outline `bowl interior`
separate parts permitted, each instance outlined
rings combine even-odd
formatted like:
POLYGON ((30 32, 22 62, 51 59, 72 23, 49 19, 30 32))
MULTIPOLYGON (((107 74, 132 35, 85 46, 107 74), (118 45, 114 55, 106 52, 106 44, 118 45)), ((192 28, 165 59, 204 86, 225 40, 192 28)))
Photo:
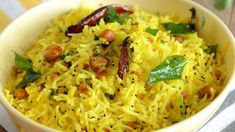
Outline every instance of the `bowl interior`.
MULTIPOLYGON (((10 73, 12 67, 14 63, 14 55, 12 51, 15 51, 21 54, 28 50, 28 49, 32 47, 32 41, 47 27, 51 20, 57 16, 66 12, 71 9, 79 6, 81 1, 79 0, 72 0, 62 1, 52 0, 33 9, 26 13, 15 21, 4 31, 0 37, 0 99, 5 107, 10 113, 26 122, 30 122, 30 120, 25 119, 22 114, 20 114, 9 104, 4 96, 3 91, 5 81, 10 73)), ((118 3, 126 5, 136 5, 140 7, 140 9, 154 13, 158 12, 162 14, 175 14, 181 18, 190 18, 191 13, 190 13, 189 9, 193 7, 197 10, 197 23, 199 35, 209 44, 219 44, 219 47, 222 48, 229 46, 225 53, 224 64, 225 62, 228 73, 228 78, 225 89, 221 94, 221 95, 217 97, 213 103, 205 108, 205 113, 201 112, 201 115, 205 115, 207 110, 212 109, 217 109, 224 99, 230 86, 232 86, 232 80, 234 80, 234 62, 230 59, 235 58, 234 51, 234 40, 232 35, 229 31, 227 27, 214 15, 208 11, 204 8, 190 1, 184 0, 173 1, 171 0, 137 0, 133 1, 119 0, 98 0, 90 0, 88 1, 82 1, 82 2, 94 7, 101 6, 100 4, 106 5, 109 4, 118 3), (205 20, 205 24, 203 28, 201 28, 203 18, 205 20)), ((38 125, 36 122, 34 125, 38 125)))

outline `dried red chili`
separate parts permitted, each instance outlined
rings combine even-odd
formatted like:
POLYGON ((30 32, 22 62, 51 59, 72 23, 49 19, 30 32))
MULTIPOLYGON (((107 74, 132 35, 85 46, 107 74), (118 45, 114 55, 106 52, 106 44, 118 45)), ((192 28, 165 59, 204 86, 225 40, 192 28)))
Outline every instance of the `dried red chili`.
POLYGON ((74 25, 69 26, 66 30, 65 33, 65 35, 70 37, 72 37, 67 34, 72 33, 78 33, 82 32, 83 29, 85 25, 91 26, 95 25, 97 21, 98 21, 106 15, 109 9, 109 7, 113 7, 116 11, 116 12, 120 14, 123 13, 133 13, 133 10, 125 6, 117 4, 112 4, 114 5, 110 5, 102 7, 96 10, 91 14, 84 18, 76 24, 74 25))
POLYGON ((126 6, 125 6, 118 4, 114 4, 106 7, 113 7, 116 11, 116 12, 120 14, 123 13, 129 13, 129 14, 133 13, 133 10, 129 8, 126 6))
POLYGON ((130 38, 128 37, 127 36, 123 42, 123 46, 121 52, 121 54, 119 62, 118 76, 122 79, 123 79, 124 72, 125 73, 126 73, 130 70, 128 69, 129 63, 129 49, 128 51, 129 45, 130 45, 128 39, 130 38))

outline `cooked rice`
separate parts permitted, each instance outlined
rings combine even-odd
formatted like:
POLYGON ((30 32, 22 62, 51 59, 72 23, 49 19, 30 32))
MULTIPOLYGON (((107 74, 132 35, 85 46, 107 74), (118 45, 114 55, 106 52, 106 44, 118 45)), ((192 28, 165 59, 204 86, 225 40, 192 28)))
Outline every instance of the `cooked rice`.
MULTIPOLYGON (((182 43, 178 43, 168 30, 166 32, 160 23, 173 22, 179 22, 174 16, 164 15, 157 15, 145 12, 136 8, 130 19, 126 21, 122 25, 116 22, 106 24, 102 18, 97 25, 91 27, 85 26, 83 32, 78 34, 73 34, 71 39, 64 36, 64 32, 67 27, 78 22, 78 21, 91 13, 94 9, 86 7, 82 7, 73 10, 53 20, 50 26, 39 38, 34 44, 34 47, 23 56, 32 61, 34 69, 40 70, 43 74, 38 80, 31 83, 25 88, 29 95, 27 99, 18 99, 14 97, 15 86, 21 81, 25 73, 19 74, 17 78, 15 76, 11 76, 6 84, 5 93, 10 103, 18 110, 28 117, 40 123, 58 130, 67 131, 80 131, 84 130, 91 131, 149 131, 166 127, 173 124, 190 117, 206 106, 216 97, 215 90, 211 89, 212 94, 208 99, 207 97, 199 98, 198 93, 199 89, 204 86, 210 84, 215 84, 219 86, 223 83, 222 79, 217 80, 214 74, 214 70, 220 70, 224 79, 225 75, 225 66, 215 62, 222 61, 222 57, 219 51, 214 60, 214 54, 208 54, 204 52, 208 45, 203 39, 198 36, 197 32, 189 34, 182 35, 186 40, 182 43), (151 70, 162 62, 168 57, 174 55, 180 55, 185 57, 188 61, 181 78, 176 80, 162 81, 146 86, 146 82, 149 76, 151 70), (92 54, 94 50, 109 55, 110 64, 107 75, 101 79, 97 78, 95 73, 91 70, 83 70, 83 65, 89 63, 89 58, 92 54), (125 75, 122 81, 117 74, 119 57, 121 53, 121 48, 122 42, 127 35, 132 40, 131 47, 133 51, 131 54, 129 66, 129 72, 125 75), (63 60, 61 58, 54 63, 49 63, 44 60, 44 51, 50 44, 59 44, 63 50, 63 54, 69 53, 63 60), (104 51, 100 48, 100 44, 105 42, 105 39, 94 40, 95 36, 100 36, 101 32, 107 28, 113 30, 116 34, 115 41, 104 51), (189 97, 184 101, 186 112, 183 111, 181 91, 188 91, 189 97), (156 36, 151 35, 144 30, 149 27, 160 29, 156 36), (89 91, 86 93, 80 93, 77 87, 80 84, 84 84, 89 91), (115 94, 114 100, 109 99, 104 95, 108 93, 111 95, 115 94), (50 75, 56 72, 61 74, 53 80, 50 75), (72 64, 70 68, 64 67, 64 61, 72 64), (39 88, 43 83, 44 89, 39 88), (132 23, 139 23, 136 25, 132 23)), ((220 92, 222 87, 218 87, 220 92)))

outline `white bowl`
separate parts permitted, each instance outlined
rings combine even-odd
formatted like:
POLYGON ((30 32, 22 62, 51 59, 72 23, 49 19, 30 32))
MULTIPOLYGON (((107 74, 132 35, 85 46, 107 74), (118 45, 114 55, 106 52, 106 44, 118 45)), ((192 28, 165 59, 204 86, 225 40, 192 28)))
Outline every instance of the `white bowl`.
MULTIPOLYGON (((231 87, 234 86, 235 82, 234 70, 235 62, 233 59, 235 58, 235 41, 232 34, 223 22, 217 17, 209 11, 203 7, 198 4, 188 0, 137 0, 133 1, 121 0, 89 0, 89 1, 82 1, 96 7, 101 3, 105 5, 113 3, 118 3, 126 5, 138 5, 142 9, 146 11, 153 12, 159 12, 162 14, 173 13, 183 18, 190 17, 189 9, 193 7, 197 10, 197 17, 200 26, 203 17, 205 18, 206 22, 204 27, 199 29, 199 33, 201 37, 203 37, 206 42, 211 43, 218 43, 221 48, 226 44, 230 46, 227 51, 224 60, 227 68, 228 74, 228 79, 223 90, 216 99, 202 110, 196 114, 189 118, 183 121, 165 128, 158 130, 161 131, 194 131, 200 128, 203 124, 207 122, 210 118, 220 106, 223 102, 228 94, 231 87)), ((50 22, 50 20, 74 8, 79 6, 82 2, 79 0, 52 0, 36 7, 27 12, 21 16, 10 25, 6 29, 0 36, 0 100, 4 107, 8 111, 12 118, 20 127, 24 128, 28 131, 38 132, 45 131, 56 131, 55 129, 49 128, 38 123, 26 117, 9 104, 3 92, 5 80, 8 78, 11 69, 14 63, 14 57, 12 50, 23 53, 32 47, 32 42, 47 26, 50 22)))

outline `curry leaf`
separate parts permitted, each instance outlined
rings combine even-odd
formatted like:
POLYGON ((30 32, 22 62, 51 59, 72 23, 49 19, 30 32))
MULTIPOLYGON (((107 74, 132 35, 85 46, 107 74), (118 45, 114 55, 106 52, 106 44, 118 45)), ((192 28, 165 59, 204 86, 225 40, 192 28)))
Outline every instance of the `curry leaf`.
POLYGON ((161 64, 156 67, 151 71, 150 76, 147 82, 149 84, 165 80, 180 79, 184 68, 188 61, 182 56, 176 55, 169 57, 164 60, 161 64))
POLYGON ((32 82, 36 80, 41 76, 41 72, 38 71, 36 72, 31 69, 27 71, 26 70, 26 74, 23 79, 20 83, 18 83, 16 87, 18 88, 22 87, 21 88, 26 86, 29 82, 32 82))
POLYGON ((26 86, 27 84, 36 80, 39 78, 40 78, 41 74, 41 72, 39 71, 34 71, 33 68, 32 64, 26 59, 15 52, 14 51, 15 55, 15 62, 17 67, 21 70, 26 72, 25 76, 24 76, 23 80, 16 85, 17 88, 22 88, 26 86))
POLYGON ((32 69, 32 64, 26 59, 21 56, 15 52, 14 51, 15 55, 15 62, 17 67, 21 70, 25 70, 26 71, 30 69, 32 69))
POLYGON ((107 14, 106 14, 104 19, 105 19, 106 22, 111 22, 118 21, 118 16, 116 11, 113 7, 109 7, 108 10, 107 14))
POLYGON ((123 13, 125 14, 120 15, 119 19, 117 19, 117 22, 121 24, 123 24, 125 20, 130 18, 128 13, 123 13))
POLYGON ((108 22, 115 22, 115 21, 121 24, 123 24, 123 23, 125 20, 130 18, 128 13, 123 13, 122 15, 118 15, 118 14, 114 8, 113 7, 109 7, 108 11, 104 18, 105 21, 108 22))
POLYGON ((145 31, 149 33, 154 36, 156 35, 159 30, 160 29, 156 29, 148 27, 148 29, 147 27, 145 31))
POLYGON ((164 23, 163 25, 166 30, 171 31, 172 34, 185 34, 194 32, 195 31, 191 29, 189 25, 181 23, 175 24, 177 23, 173 23, 169 22, 168 23, 164 23))

